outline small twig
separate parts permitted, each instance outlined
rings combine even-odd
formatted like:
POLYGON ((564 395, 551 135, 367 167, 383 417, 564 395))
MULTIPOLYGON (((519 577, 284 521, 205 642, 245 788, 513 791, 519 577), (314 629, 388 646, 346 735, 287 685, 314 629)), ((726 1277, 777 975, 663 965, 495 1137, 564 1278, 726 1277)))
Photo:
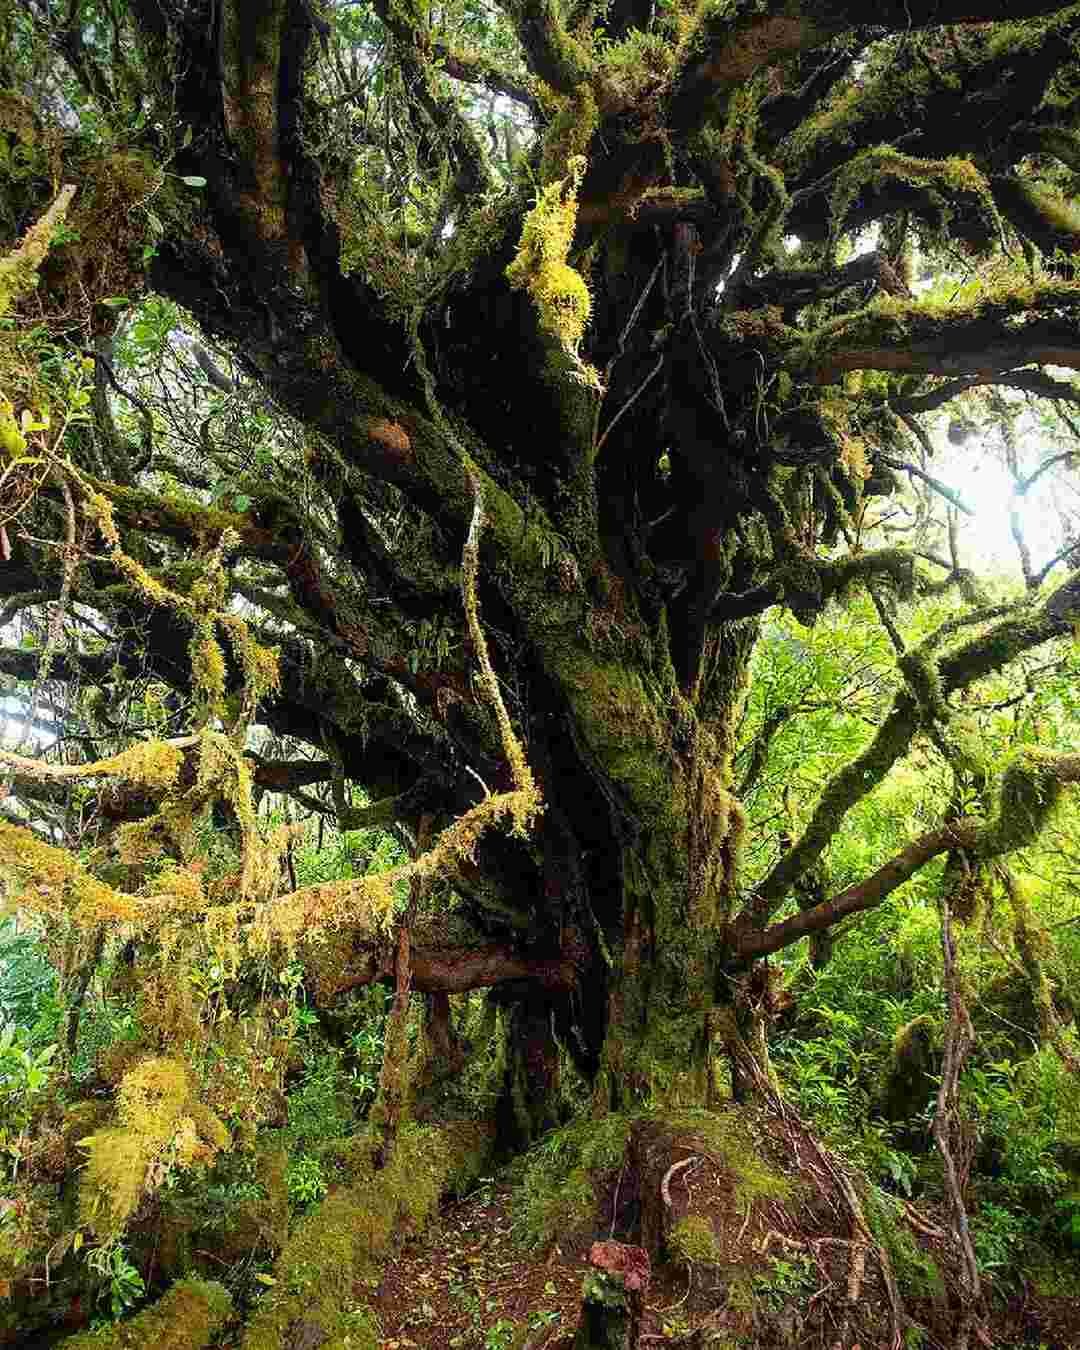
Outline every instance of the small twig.
POLYGON ((923 480, 935 491, 970 516, 975 516, 976 512, 952 489, 935 477, 911 462, 896 459, 878 452, 875 457, 887 466, 896 470, 906 472, 923 480))

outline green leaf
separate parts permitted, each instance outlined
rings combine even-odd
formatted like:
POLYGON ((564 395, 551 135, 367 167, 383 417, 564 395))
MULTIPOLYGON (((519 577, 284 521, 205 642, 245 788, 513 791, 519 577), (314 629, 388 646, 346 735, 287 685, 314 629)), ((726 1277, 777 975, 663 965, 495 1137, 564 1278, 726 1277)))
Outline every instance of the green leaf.
POLYGON ((245 512, 251 507, 251 498, 245 494, 239 494, 234 499, 234 509, 238 512, 245 512))
POLYGON ((202 188, 207 185, 207 181, 205 177, 198 175, 181 176, 181 181, 186 185, 193 188, 202 188))
POLYGON ((124 296, 115 296, 102 299, 100 303, 105 306, 111 308, 121 308, 131 303, 130 297, 124 296))

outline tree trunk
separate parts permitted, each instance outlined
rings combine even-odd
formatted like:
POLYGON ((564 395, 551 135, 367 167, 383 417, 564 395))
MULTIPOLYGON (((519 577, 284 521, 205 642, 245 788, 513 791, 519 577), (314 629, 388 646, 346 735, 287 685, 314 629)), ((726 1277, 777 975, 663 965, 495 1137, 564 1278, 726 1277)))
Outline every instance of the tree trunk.
POLYGON ((553 1012, 549 999, 531 996, 507 1006, 504 1013, 504 1063, 502 1087, 496 1114, 498 1144, 500 1149, 510 1153, 526 1148, 544 1133, 559 1123, 557 1111, 560 1082, 559 1048, 553 1033, 553 1012))
POLYGON ((651 1269, 648 1253, 641 1247, 609 1241, 593 1243, 589 1256, 590 1272, 585 1281, 580 1321, 573 1343, 573 1350, 636 1350, 639 1344, 651 1269))

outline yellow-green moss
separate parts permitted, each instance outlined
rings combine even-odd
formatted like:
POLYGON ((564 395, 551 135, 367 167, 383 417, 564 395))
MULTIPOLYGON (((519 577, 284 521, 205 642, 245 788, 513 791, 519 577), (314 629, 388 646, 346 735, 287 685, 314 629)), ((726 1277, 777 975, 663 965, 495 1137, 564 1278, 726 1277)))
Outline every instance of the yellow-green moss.
POLYGON ((118 1234, 146 1192, 160 1185, 168 1171, 206 1162, 229 1143, 228 1131, 214 1113, 193 1097, 193 1084, 187 1068, 178 1060, 165 1057, 147 1057, 125 1073, 117 1095, 117 1123, 81 1140, 89 1154, 79 1192, 80 1221, 106 1239, 118 1234))
POLYGON ((340 1346, 348 1335, 355 1350, 379 1345, 373 1319, 355 1306, 354 1283, 373 1274, 377 1261, 387 1253, 394 1239, 420 1228, 435 1210, 441 1195, 475 1177, 486 1156, 489 1136, 475 1126, 434 1127, 403 1126, 388 1166, 377 1172, 372 1158, 378 1141, 371 1135, 361 1136, 350 1149, 348 1160, 353 1179, 350 1185, 330 1194, 317 1211, 300 1221, 275 1263, 272 1285, 255 1310, 242 1341, 243 1350, 281 1350, 287 1329, 299 1319, 317 1325, 328 1337, 327 1345, 340 1346))
POLYGON ((906 154, 888 145, 878 145, 853 156, 844 167, 834 186, 831 203, 835 232, 840 230, 852 202, 867 185, 893 179, 932 192, 943 211, 947 211, 949 202, 959 193, 977 197, 987 214, 997 218, 988 181, 969 159, 957 156, 934 160, 906 154))
MULTIPOLYGON (((586 280, 567 261, 577 221, 577 197, 586 165, 584 155, 570 157, 566 177, 556 180, 542 189, 535 206, 525 218, 517 254, 505 271, 512 288, 527 290, 538 310, 541 329, 555 339, 568 354, 576 358, 591 311, 592 299, 586 280)), ((586 369, 583 365, 580 371, 584 377, 586 369)))
POLYGON ((715 1264, 720 1260, 721 1252, 712 1223, 705 1216, 690 1214, 676 1223, 667 1237, 667 1245, 673 1259, 678 1263, 689 1266, 697 1264, 715 1264))
POLYGON ((75 192, 74 186, 66 186, 52 204, 26 233, 18 246, 0 259, 0 315, 7 313, 13 302, 36 285, 38 270, 48 253, 54 232, 64 219, 75 192))
POLYGON ((176 1283, 157 1302, 128 1321, 116 1323, 94 1332, 82 1333, 63 1340, 64 1350, 202 1350, 232 1314, 232 1299, 227 1290, 219 1283, 197 1279, 188 1279, 176 1283))

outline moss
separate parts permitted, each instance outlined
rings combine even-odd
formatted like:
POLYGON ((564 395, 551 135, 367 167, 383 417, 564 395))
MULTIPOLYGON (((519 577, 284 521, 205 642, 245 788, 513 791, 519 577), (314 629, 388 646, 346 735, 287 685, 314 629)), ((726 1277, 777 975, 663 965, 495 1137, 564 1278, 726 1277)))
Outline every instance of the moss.
POLYGON ((525 219, 516 257, 505 272, 513 289, 526 289, 536 305, 542 330, 555 338, 567 353, 576 357, 591 311, 592 299, 584 278, 568 264, 567 259, 573 239, 577 216, 577 196, 587 161, 580 155, 569 159, 567 176, 543 188, 533 209, 525 219))
POLYGON ((1030 844, 1036 839, 1060 800, 1064 786, 1061 776, 1061 762, 1066 757, 1032 748, 1021 752, 1007 768, 1003 777, 994 816, 980 833, 977 846, 979 856, 984 860, 989 860, 1030 844))
POLYGON ((545 653, 548 668, 556 675, 569 700, 582 746, 631 806, 638 819, 658 822, 666 818, 671 809, 674 762, 666 751, 667 730, 655 712, 655 706, 636 672, 620 662, 595 660, 564 640, 551 644, 545 653))
POLYGON ((939 160, 926 159, 903 153, 888 145, 879 145, 857 154, 847 162, 835 183, 831 202, 834 234, 840 230, 851 204, 867 184, 893 179, 931 191, 945 218, 948 214, 950 202, 958 195, 974 196, 996 223, 997 217, 988 181, 969 159, 955 156, 939 160))
POLYGON ((75 191, 73 185, 64 188, 53 203, 29 229, 15 249, 0 258, 0 315, 6 314, 16 300, 34 288, 37 283, 38 270, 48 254, 53 236, 66 215, 75 191))
POLYGON ((219 1282, 189 1279, 175 1283, 159 1301, 128 1321, 116 1323, 94 1332, 83 1333, 63 1340, 64 1350, 199 1350, 207 1345, 232 1314, 232 1298, 219 1282))
POLYGON ((289 1329, 297 1322, 307 1322, 324 1334, 330 1346, 342 1345, 348 1335, 354 1347, 379 1346, 373 1316, 355 1308, 354 1284, 373 1275, 379 1259, 386 1255, 395 1239, 417 1230, 429 1219, 444 1192, 463 1186, 478 1173, 490 1147, 487 1135, 474 1127, 425 1128, 408 1125, 401 1130, 388 1166, 377 1172, 373 1157, 378 1141, 371 1135, 360 1136, 350 1147, 348 1161, 353 1178, 351 1185, 331 1193, 317 1210, 300 1221, 274 1265, 273 1283, 255 1310, 242 1341, 243 1350, 283 1350, 289 1329))
POLYGON ((1060 246, 1072 253, 1080 243, 1080 205, 1050 185, 1035 182, 1028 178, 1012 175, 993 180, 994 197, 1004 212, 1017 227, 1045 248, 1060 246))
POLYGON ((920 647, 916 647, 904 654, 898 663, 925 720, 945 723, 950 720, 938 666, 931 653, 920 647))
POLYGON ((909 1297, 944 1301, 948 1295, 943 1273, 934 1256, 922 1250, 900 1216, 899 1203, 877 1188, 873 1186, 864 1197, 864 1211, 871 1234, 888 1255, 900 1292, 909 1297))
POLYGON ((589 86, 580 86, 571 97, 557 100, 557 110, 544 136, 544 145, 540 168, 540 182, 545 185, 553 185, 571 172, 573 160, 587 157, 590 142, 599 125, 600 113, 595 96, 589 86))
POLYGON ((623 39, 606 47, 603 51, 596 80, 605 114, 609 116, 614 112, 636 102, 651 88, 656 86, 674 70, 677 56, 677 47, 659 32, 631 29, 623 39))
POLYGON ((125 1074, 117 1095, 117 1125, 101 1130, 79 1142, 90 1152, 79 1191, 80 1221, 106 1239, 119 1233, 147 1191, 159 1186, 170 1168, 180 1169, 207 1162, 230 1142, 228 1132, 216 1116, 193 1097, 193 1083, 185 1065, 167 1057, 146 1057, 125 1074))
POLYGON ((771 1164, 766 1154, 762 1136, 757 1135, 755 1117, 744 1109, 735 1107, 719 1112, 696 1110, 657 1113, 656 1119, 669 1131, 707 1152, 729 1172, 734 1189, 736 1205, 745 1210, 758 1201, 790 1199, 793 1184, 771 1164))
POLYGON ((127 895, 99 881, 68 851, 42 842, 26 828, 0 821, 0 871, 14 888, 19 904, 31 913, 54 917, 73 918, 80 927, 90 928, 109 921, 132 922, 139 916, 139 907, 135 897, 127 895))
POLYGON ((917 1115, 923 1110, 933 1091, 933 1050, 936 1034, 935 1020, 927 1013, 913 1019, 898 1029, 895 1035, 883 1089, 882 1112, 887 1119, 893 1121, 905 1121, 917 1115))
POLYGON ((683 1265, 714 1264, 721 1259, 721 1250, 711 1222, 703 1215, 688 1215, 674 1225, 667 1238, 667 1245, 673 1259, 683 1265))
POLYGON ((559 1240, 592 1233, 598 1205, 606 1183, 617 1172, 623 1161, 633 1119, 628 1113, 611 1113, 601 1118, 583 1117, 551 1133, 527 1155, 523 1178, 514 1203, 516 1238, 529 1249, 542 1249, 559 1240))
POLYGON ((771 907, 787 895, 795 880, 813 866, 837 831, 847 811, 881 782, 892 767, 908 749, 918 726, 916 707, 910 693, 903 689, 869 746, 830 780, 803 835, 796 844, 777 864, 759 888, 763 909, 771 913, 771 907))

